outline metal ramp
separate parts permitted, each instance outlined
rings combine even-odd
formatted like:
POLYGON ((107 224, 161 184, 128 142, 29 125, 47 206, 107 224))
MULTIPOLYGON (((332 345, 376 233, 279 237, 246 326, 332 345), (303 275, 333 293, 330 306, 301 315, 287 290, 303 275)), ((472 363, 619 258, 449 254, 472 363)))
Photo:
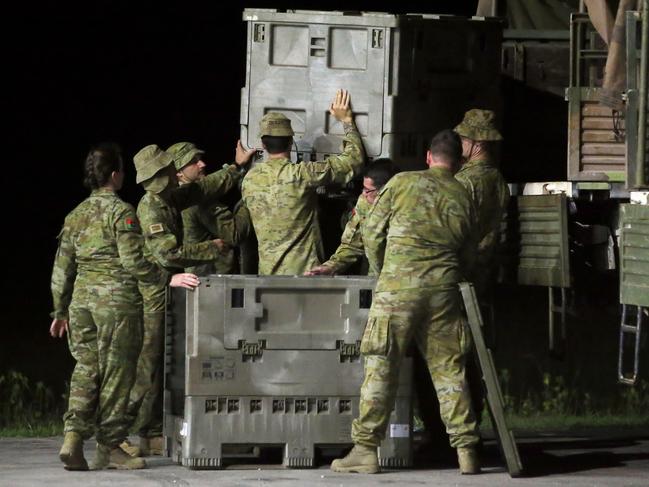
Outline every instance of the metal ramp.
POLYGON ((459 284, 469 325, 473 339, 476 354, 482 375, 483 385, 485 389, 489 412, 497 434, 498 443, 505 459, 508 471, 511 477, 520 477, 523 473, 523 468, 513 433, 508 428, 505 420, 502 394, 498 380, 493 359, 491 352, 486 346, 483 334, 483 322, 478 301, 473 285, 467 281, 459 284))

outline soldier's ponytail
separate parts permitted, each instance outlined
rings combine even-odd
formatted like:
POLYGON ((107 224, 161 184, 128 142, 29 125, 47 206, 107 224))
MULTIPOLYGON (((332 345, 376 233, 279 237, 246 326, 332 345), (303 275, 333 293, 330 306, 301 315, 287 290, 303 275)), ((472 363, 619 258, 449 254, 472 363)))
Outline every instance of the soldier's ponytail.
POLYGON ((121 149, 117 144, 111 143, 102 143, 90 150, 86 158, 84 165, 84 177, 83 182, 84 186, 91 190, 97 189, 106 185, 109 181, 112 173, 122 170, 123 166, 121 149))

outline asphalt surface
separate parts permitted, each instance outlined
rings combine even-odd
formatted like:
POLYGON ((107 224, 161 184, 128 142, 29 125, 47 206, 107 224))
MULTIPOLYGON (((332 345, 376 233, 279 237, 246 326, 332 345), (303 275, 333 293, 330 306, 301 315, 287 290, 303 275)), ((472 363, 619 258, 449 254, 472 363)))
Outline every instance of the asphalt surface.
MULTIPOLYGON (((433 456, 432 452, 420 451, 417 458, 418 467, 410 470, 391 470, 375 475, 339 474, 331 472, 326 463, 315 469, 301 470, 289 470, 273 464, 257 465, 247 464, 231 465, 219 471, 190 470, 173 463, 166 457, 147 458, 148 468, 140 471, 114 471, 66 472, 59 461, 58 454, 62 438, 0 438, 0 486, 84 486, 95 485, 162 486, 292 486, 413 486, 426 485, 449 486, 567 485, 576 486, 649 486, 649 434, 642 432, 619 434, 601 433, 577 436, 536 435, 518 439, 518 447, 527 475, 523 478, 512 479, 505 470, 494 441, 486 441, 482 455, 484 474, 476 476, 460 476, 452 458, 439 459, 434 462, 424 460, 433 456)), ((85 448, 86 458, 90 461, 94 456, 94 442, 86 442, 85 448)))

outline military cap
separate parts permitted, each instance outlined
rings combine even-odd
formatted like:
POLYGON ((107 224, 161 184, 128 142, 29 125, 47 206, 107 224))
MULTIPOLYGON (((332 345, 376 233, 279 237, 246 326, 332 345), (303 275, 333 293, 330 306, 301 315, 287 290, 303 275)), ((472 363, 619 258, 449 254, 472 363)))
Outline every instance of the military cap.
POLYGON ((291 121, 283 114, 276 112, 269 112, 263 116, 260 122, 260 136, 293 136, 294 132, 291 126, 291 121))
POLYGON ((457 134, 463 137, 477 141, 497 141, 502 140, 502 136, 495 127, 494 122, 495 114, 492 110, 474 109, 466 111, 463 121, 453 129, 457 134))
POLYGON ((180 171, 184 167, 192 162, 195 157, 204 154, 205 152, 189 142, 178 142, 169 147, 166 151, 168 153, 173 157, 176 170, 180 171))
POLYGON ((153 144, 141 149, 133 158, 136 170, 136 183, 141 183, 155 176, 158 172, 172 164, 174 160, 172 156, 161 149, 157 145, 153 144))

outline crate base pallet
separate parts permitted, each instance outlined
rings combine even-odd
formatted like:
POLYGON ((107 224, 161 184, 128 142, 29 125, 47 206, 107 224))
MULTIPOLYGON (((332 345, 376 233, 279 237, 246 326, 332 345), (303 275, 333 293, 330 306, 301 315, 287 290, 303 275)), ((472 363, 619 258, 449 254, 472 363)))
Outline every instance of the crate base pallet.
MULTIPOLYGON (((313 397, 240 397, 215 396, 209 397, 185 397, 185 417, 167 417, 168 428, 166 428, 168 453, 176 462, 192 469, 214 469, 223 468, 225 458, 245 458, 246 455, 226 454, 225 447, 240 446, 281 446, 283 450, 283 466, 290 468, 315 468, 316 451, 321 448, 343 448, 351 446, 351 422, 358 414, 359 397, 338 397, 321 395, 313 397)), ((411 386, 411 359, 406 359, 402 368, 402 381, 386 435, 379 449, 379 462, 382 467, 391 468, 411 467, 412 463, 411 386)))

